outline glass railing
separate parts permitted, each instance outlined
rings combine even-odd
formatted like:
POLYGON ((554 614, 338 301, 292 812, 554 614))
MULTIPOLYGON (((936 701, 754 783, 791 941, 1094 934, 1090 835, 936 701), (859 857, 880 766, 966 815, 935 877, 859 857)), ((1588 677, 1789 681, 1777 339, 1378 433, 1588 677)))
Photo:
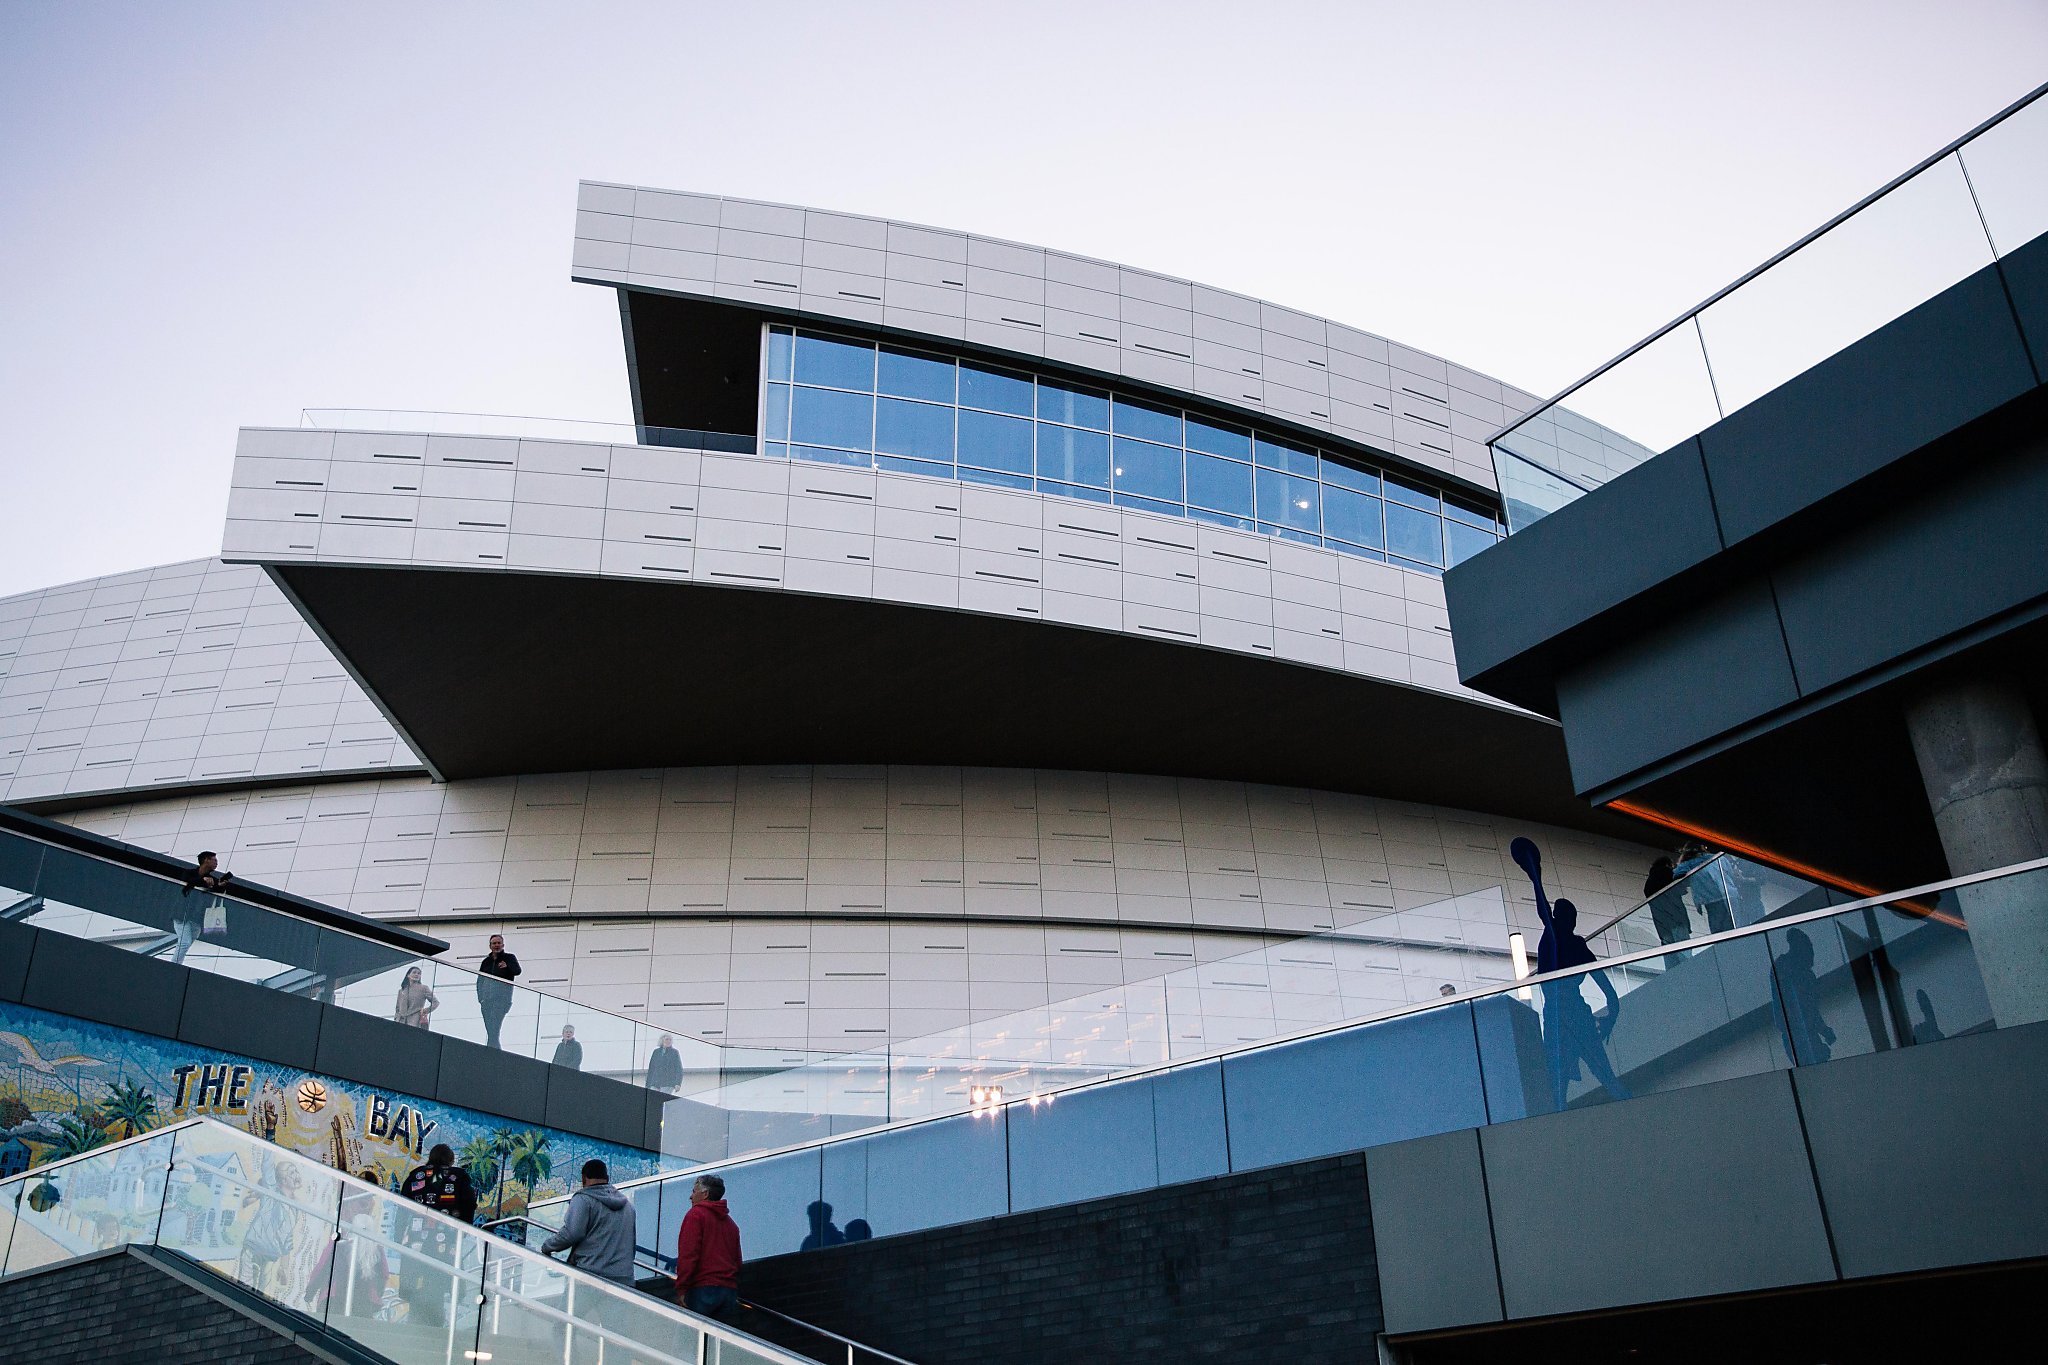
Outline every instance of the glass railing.
POLYGON ((360 430, 413 434, 496 437, 669 447, 730 453, 757 454, 757 440, 752 435, 595 420, 421 410, 380 410, 353 408, 308 408, 301 411, 301 426, 315 429, 360 430))
POLYGON ((1509 531, 1517 531, 1559 506, 1587 467, 1615 466, 1615 452, 1640 451, 1630 463, 1669 449, 1793 379, 2048 230, 2048 87, 2042 87, 1939 154, 1854 207, 1491 438, 1500 485, 1536 485, 1534 495, 1507 494, 1509 531), (1571 480, 1550 485, 1529 475, 1521 461, 1571 480))
MULTIPOLYGON (((0 1279, 126 1245, 152 1246, 183 1258, 336 1336, 399 1365, 446 1365, 453 1361, 637 1361, 652 1365, 811 1365, 810 1359, 578 1270, 210 1120, 193 1120, 0 1182, 0 1279)), ((92 1312, 119 1313, 120 1304, 99 1304, 92 1312)))
MULTIPOLYGON (((1969 930, 1969 907, 1993 904, 2001 916, 2048 914, 2048 858, 1990 873, 1765 922, 1325 1030, 1021 1100, 1009 1098, 960 1114, 839 1136, 716 1166, 753 1256, 775 1255, 1091 1199, 1885 1050, 1924 1045, 1997 1027, 1969 930)), ((653 1219, 657 1247, 674 1240, 697 1170, 628 1182, 643 1220, 653 1219)), ((2048 1013, 2048 1000, 2000 1013, 2018 1023, 2048 1013)), ((537 1204, 529 1214, 544 1223, 560 1216, 560 1204, 537 1204)))
POLYGON ((1707 857, 1628 913, 1586 931, 1585 936, 1596 957, 1612 958, 1668 946, 1852 900, 1851 894, 1736 855, 1724 853, 1707 857))
POLYGON ((0 918, 152 956, 186 967, 307 997, 368 1016, 408 1023, 454 1038, 672 1093, 714 1088, 744 1078, 818 1063, 830 1053, 717 1045, 290 915, 241 897, 231 881, 223 894, 184 891, 177 880, 0 829, 0 918))

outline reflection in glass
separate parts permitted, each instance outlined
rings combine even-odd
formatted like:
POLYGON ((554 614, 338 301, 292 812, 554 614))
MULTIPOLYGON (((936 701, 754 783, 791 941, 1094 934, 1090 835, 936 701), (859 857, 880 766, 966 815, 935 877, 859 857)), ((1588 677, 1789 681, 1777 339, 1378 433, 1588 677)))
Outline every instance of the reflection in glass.
POLYGON ((884 346, 880 351, 876 383, 877 393, 952 405, 955 400, 955 364, 951 360, 884 346))
POLYGON ((1037 381, 1037 415, 1041 421, 1049 421, 1107 431, 1109 427, 1110 404, 1108 394, 1041 378, 1037 381))
POLYGON ((1108 436, 1094 432, 1040 422, 1037 426, 1037 474, 1040 479, 1052 479, 1063 483, 1089 485, 1107 489, 1110 478, 1110 441, 1108 436))
POLYGON ((799 387, 794 392, 791 432, 794 440, 810 444, 845 447, 865 451, 872 450, 874 399, 871 395, 799 387))
POLYGON ((1324 531, 1327 536, 1353 544, 1374 549, 1383 548, 1380 500, 1345 488, 1326 486, 1324 490, 1324 531))
POLYGON ((1179 411, 1122 398, 1117 398, 1114 403, 1114 430, 1116 434, 1176 447, 1182 445, 1182 425, 1179 411))
POLYGON ((1187 501, 1190 505, 1249 517, 1254 514, 1253 493, 1253 468, 1249 465, 1190 451, 1186 456, 1187 501))
POLYGON ((1256 463, 1265 468, 1279 470, 1288 473, 1313 477, 1318 473, 1319 461, 1314 452, 1302 447, 1260 436, 1255 442, 1256 463))
POLYGON ((1387 548, 1389 552, 1420 563, 1439 565, 1443 564, 1442 521, 1437 517, 1397 503, 1388 503, 1385 507, 1387 548))
POLYGON ((962 361, 959 365, 959 401, 962 406, 1027 417, 1033 416, 1034 407, 1033 382, 1031 376, 962 361))
POLYGON ((1267 467, 1256 471, 1257 514, 1261 522, 1301 531, 1317 531, 1320 526, 1320 486, 1314 479, 1279 473, 1267 467))
POLYGON ((875 346, 806 332, 796 336, 794 375, 796 383, 873 392, 875 385, 875 346))
POLYGON ((1186 417, 1185 442, 1187 449, 1247 462, 1252 459, 1251 436, 1249 431, 1191 416, 1186 417))
POLYGON ((1119 491, 1175 504, 1183 500, 1181 456, 1179 449, 1118 436, 1114 441, 1114 488, 1119 491))
POLYGON ((876 399, 875 428, 875 452, 951 463, 954 455, 954 408, 890 397, 876 399))
POLYGON ((1031 422, 1020 418, 962 409, 959 414, 958 459, 961 464, 1025 475, 1033 471, 1033 427, 1031 422))

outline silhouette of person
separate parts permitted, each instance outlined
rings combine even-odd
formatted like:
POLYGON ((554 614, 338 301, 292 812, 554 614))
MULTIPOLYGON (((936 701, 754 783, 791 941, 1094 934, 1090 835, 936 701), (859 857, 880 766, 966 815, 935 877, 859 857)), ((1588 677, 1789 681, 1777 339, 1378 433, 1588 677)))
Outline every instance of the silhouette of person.
POLYGON ((1912 1040, 1915 1044, 1926 1043, 1943 1040, 1946 1035, 1939 1026, 1931 1000, 1924 988, 1915 991, 1916 1002, 1923 1017, 1913 1025, 1912 1040))
POLYGON ((852 1219, 845 1227, 845 1241, 850 1242, 857 1242, 871 1239, 873 1234, 869 1223, 864 1219, 852 1219))
POLYGON ((821 1200, 814 1201, 807 1206, 807 1213, 811 1231, 799 1245, 802 1252, 840 1244, 847 1240, 846 1235, 831 1221, 832 1205, 821 1200))
MULTIPOLYGON (((1604 1045, 1619 1015, 1619 997, 1603 969, 1586 974, 1606 998, 1608 1008, 1597 1020, 1581 991, 1579 977, 1543 985, 1543 1034, 1555 1109, 1564 1109, 1570 1083, 1578 1078, 1581 1063, 1614 1100, 1631 1098, 1608 1061, 1604 1045)), ((1551 904, 1541 882, 1540 855, 1532 840, 1518 838, 1511 842, 1510 856, 1530 877, 1544 931, 1537 947, 1537 971, 1542 974, 1593 965, 1597 960, 1582 936, 1576 934, 1576 907, 1568 898, 1551 904)))
POLYGON ((1815 953, 1811 940, 1802 928, 1785 930, 1786 951, 1773 961, 1778 985, 1777 997, 1778 1013, 1795 1065, 1812 1064, 1829 1060, 1837 1034, 1827 1023, 1819 1007, 1819 983, 1814 969, 1815 953))

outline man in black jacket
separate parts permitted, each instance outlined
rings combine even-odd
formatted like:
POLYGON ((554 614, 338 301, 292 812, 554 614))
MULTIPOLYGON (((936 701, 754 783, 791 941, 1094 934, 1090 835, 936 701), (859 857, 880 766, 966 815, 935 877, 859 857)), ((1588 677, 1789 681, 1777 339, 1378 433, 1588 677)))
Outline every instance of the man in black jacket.
POLYGON ((512 1004, 513 992, 511 982, 522 973, 517 957, 505 951, 503 935, 493 934, 489 941, 490 950, 479 965, 476 986, 477 997, 487 1033, 487 1045, 494 1049, 501 1049, 500 1030, 504 1019, 512 1004))

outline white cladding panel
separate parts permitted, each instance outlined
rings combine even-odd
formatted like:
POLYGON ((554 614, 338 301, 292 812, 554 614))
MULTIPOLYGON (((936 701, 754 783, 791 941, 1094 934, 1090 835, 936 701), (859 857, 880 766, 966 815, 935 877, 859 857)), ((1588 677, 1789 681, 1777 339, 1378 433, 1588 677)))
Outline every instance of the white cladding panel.
POLYGON ((258 428, 241 433, 223 554, 251 561, 405 565, 578 574, 804 592, 1050 621, 1277 658, 1500 705, 1458 683, 1441 580, 1331 550, 1139 511, 902 474, 735 454, 513 438, 258 428))
POLYGON ((55 587, 0 600, 0 802, 25 802, 195 784, 418 768, 418 760, 259 567, 198 560, 55 587))
POLYGON ((580 281, 758 305, 795 314, 930 336, 1062 363, 1202 397, 1214 403, 1348 438, 1491 490, 1497 485, 1484 438, 1538 401, 1535 396, 1445 360, 1313 315, 1171 277, 999 239, 806 208, 585 181, 580 185, 572 276, 580 281))
POLYGON ((722 768, 567 774, 434 784, 422 776, 199 795, 75 813, 65 818, 101 834, 182 855, 212 847, 236 873, 360 913, 413 918, 452 941, 458 961, 480 957, 488 932, 502 930, 527 967, 527 984, 714 1040, 837 1049, 923 1034, 1213 963, 1233 966, 1182 1001, 1175 1026, 1219 1045, 1433 996, 1444 981, 1464 986, 1507 979, 1507 933, 1538 928, 1525 881, 1505 856, 1509 839, 1525 832, 1541 841, 1551 892, 1575 899, 1588 925, 1632 907, 1650 851, 1619 841, 1454 810, 1300 789, 1084 772, 935 768, 722 768), (1286 990, 1288 971, 1339 971, 1311 934, 1334 927, 1385 941, 1352 952, 1342 985, 1286 990), (1243 956, 1286 939, 1302 946, 1247 965, 1243 956))

